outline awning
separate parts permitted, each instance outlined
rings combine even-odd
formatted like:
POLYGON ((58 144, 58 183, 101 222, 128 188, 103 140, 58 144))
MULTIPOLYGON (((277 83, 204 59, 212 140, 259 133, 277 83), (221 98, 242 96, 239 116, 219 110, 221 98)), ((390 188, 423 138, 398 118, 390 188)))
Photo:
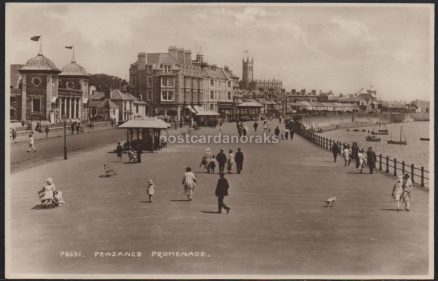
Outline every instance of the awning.
POLYGON ((51 98, 51 103, 56 103, 56 99, 57 101, 58 96, 55 96, 51 98))
POLYGON ((210 110, 203 110, 205 111, 201 111, 196 114, 196 116, 219 116, 220 114, 214 111, 210 110))
POLYGON ((195 109, 193 109, 193 107, 189 105, 187 105, 186 108, 194 114, 196 113, 195 109))

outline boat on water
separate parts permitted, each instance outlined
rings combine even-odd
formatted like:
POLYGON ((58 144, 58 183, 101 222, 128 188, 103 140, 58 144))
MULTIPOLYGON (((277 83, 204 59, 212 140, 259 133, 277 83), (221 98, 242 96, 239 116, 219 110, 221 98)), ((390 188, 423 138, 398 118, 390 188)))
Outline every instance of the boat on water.
POLYGON ((400 123, 404 121, 406 117, 407 116, 403 113, 392 113, 391 112, 390 117, 391 122, 400 123))
POLYGON ((430 121, 430 117, 429 113, 419 112, 415 113, 410 113, 409 116, 415 121, 430 121))
POLYGON ((386 126, 386 122, 385 124, 384 122, 382 127, 380 122, 379 121, 379 126, 378 130, 376 134, 381 135, 389 135, 389 132, 386 126))
POLYGON ((421 137, 420 140, 421 141, 430 141, 430 138, 421 137))
POLYGON ((371 130, 371 135, 369 135, 366 137, 366 141, 373 142, 380 142, 381 140, 380 138, 376 136, 376 131, 375 133, 374 126, 372 132, 371 130))
POLYGON ((400 129, 400 139, 399 141, 393 140, 392 139, 392 133, 391 136, 390 140, 387 141, 388 144, 406 145, 407 145, 407 142, 405 136, 403 132, 403 126, 401 126, 400 129), (403 141, 402 139, 402 134, 404 139, 403 141))
POLYGON ((359 131, 359 129, 355 129, 352 131, 357 132, 359 131))
POLYGON ((382 139, 374 135, 371 135, 366 137, 366 141, 373 142, 380 142, 381 140, 382 139))

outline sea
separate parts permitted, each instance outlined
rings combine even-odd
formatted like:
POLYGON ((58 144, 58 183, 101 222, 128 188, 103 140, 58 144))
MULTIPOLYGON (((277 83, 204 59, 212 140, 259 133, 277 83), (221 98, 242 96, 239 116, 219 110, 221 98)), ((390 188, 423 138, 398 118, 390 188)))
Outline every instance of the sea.
MULTIPOLYGON (((368 135, 368 131, 373 131, 373 126, 365 127, 360 127, 358 132, 354 132, 352 127, 348 132, 345 128, 319 133, 324 137, 350 144, 353 142, 357 142, 360 148, 366 149, 372 146, 377 155, 382 154, 383 157, 389 156, 390 160, 396 158, 398 162, 404 161, 408 165, 414 164, 416 168, 423 166, 425 170, 430 171, 430 166, 434 162, 429 158, 433 157, 432 143, 433 139, 433 128, 430 128, 430 121, 410 121, 399 123, 390 123, 385 126, 391 135, 376 135, 381 138, 381 142, 369 142, 365 140, 368 135), (403 145, 387 144, 387 140, 400 140, 400 129, 402 125, 403 131, 408 145, 403 145), (430 141, 421 141, 420 138, 430 138, 430 141)), ((374 126, 374 130, 378 131, 378 126, 374 126)), ((381 129, 385 129, 382 125, 381 129)), ((404 140, 403 135, 401 140, 404 140)))

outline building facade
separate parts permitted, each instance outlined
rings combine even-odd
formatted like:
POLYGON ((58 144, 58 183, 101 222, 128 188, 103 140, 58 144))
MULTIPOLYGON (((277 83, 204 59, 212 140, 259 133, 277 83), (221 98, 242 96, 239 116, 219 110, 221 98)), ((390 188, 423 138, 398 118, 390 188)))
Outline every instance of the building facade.
POLYGON ((204 109, 213 111, 221 113, 221 115, 232 115, 233 95, 233 80, 230 75, 229 72, 227 73, 224 68, 217 67, 216 65, 206 65, 202 67, 204 76, 203 87, 203 99, 202 104, 204 109))
POLYGON ((58 69, 55 64, 41 53, 30 59, 23 65, 11 65, 11 101, 10 99, 11 110, 10 114, 11 120, 36 121, 47 121, 51 123, 61 122, 65 118, 70 119, 87 120, 88 116, 87 106, 88 96, 88 82, 89 76, 85 69, 73 60, 62 68, 62 70, 58 69))
POLYGON ((137 61, 130 66, 129 73, 129 86, 133 94, 141 100, 147 102, 146 114, 150 116, 168 116, 180 120, 191 114, 187 106, 192 105, 201 105, 203 92, 202 93, 203 75, 201 65, 197 63, 192 63, 191 51, 171 46, 166 53, 139 53, 137 61))

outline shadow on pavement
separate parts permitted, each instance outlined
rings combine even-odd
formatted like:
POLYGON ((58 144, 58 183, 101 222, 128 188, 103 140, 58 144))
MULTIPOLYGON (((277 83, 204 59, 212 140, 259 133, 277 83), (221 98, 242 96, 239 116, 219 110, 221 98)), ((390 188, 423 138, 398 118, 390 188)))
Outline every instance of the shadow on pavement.
POLYGON ((190 201, 192 200, 186 199, 178 199, 176 200, 169 200, 172 202, 185 202, 190 201))
POLYGON ((201 213, 216 214, 221 214, 216 211, 200 211, 201 213))
POLYGON ((400 210, 395 209, 391 209, 387 208, 389 209, 380 209, 383 211, 395 211, 396 212, 400 210))

